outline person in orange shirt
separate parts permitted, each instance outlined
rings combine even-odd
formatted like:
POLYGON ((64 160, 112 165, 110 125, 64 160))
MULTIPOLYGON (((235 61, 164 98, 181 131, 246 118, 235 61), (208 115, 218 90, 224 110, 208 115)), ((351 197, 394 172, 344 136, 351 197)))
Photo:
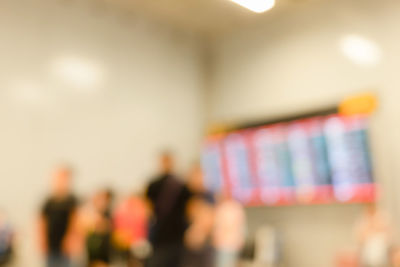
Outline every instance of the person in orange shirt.
POLYGON ((144 259, 148 254, 149 246, 147 239, 148 231, 148 225, 149 209, 145 199, 137 195, 131 195, 120 203, 115 209, 113 221, 114 229, 113 239, 117 249, 125 255, 125 260, 128 261, 128 266, 142 266, 144 259))

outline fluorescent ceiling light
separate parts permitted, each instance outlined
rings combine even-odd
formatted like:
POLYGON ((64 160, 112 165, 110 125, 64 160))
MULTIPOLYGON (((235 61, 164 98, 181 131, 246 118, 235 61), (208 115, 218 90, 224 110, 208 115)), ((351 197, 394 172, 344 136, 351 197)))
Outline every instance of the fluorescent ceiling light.
POLYGON ((250 10, 257 13, 261 13, 266 11, 269 10, 275 6, 275 0, 230 0, 237 4, 250 10))
POLYGON ((61 57, 54 61, 52 68, 55 75, 62 80, 76 87, 81 87, 88 88, 96 86, 100 84, 103 78, 103 74, 102 70, 100 66, 90 61, 83 58, 75 57, 61 57))
POLYGON ((376 65, 380 61, 382 56, 382 52, 379 46, 371 40, 365 38, 361 36, 352 34, 353 35, 348 35, 343 37, 340 41, 340 48, 344 55, 354 63, 360 65, 369 66, 376 65))

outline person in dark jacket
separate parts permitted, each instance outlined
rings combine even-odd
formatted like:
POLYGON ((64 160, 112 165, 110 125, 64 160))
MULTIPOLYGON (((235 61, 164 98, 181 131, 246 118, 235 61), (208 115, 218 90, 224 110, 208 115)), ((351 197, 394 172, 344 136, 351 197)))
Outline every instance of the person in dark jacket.
POLYGON ((185 232, 188 226, 188 222, 186 214, 187 203, 191 197, 190 189, 174 174, 174 161, 172 155, 168 152, 164 152, 160 158, 160 174, 155 177, 148 187, 146 195, 150 203, 153 214, 149 231, 149 239, 153 248, 153 253, 148 262, 148 267, 180 267, 184 249, 183 241, 185 232))

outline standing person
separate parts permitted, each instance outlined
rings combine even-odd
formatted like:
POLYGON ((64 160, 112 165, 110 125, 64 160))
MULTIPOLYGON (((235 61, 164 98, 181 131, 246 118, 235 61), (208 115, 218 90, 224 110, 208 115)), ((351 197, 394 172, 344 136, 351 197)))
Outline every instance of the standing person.
POLYGON ((142 267, 144 264, 145 258, 147 258, 150 248, 147 240, 148 216, 148 207, 147 203, 142 195, 132 194, 116 206, 113 220, 114 222, 114 243, 119 255, 121 259, 128 263, 128 267, 142 267))
POLYGON ((238 263, 238 257, 245 241, 246 219, 242 205, 235 200, 232 196, 226 193, 223 193, 219 202, 217 205, 215 213, 215 223, 213 240, 217 255, 216 256, 216 267, 235 267, 238 263))
POLYGON ((191 195, 189 190, 174 174, 174 161, 172 155, 167 152, 161 155, 160 160, 160 173, 148 187, 146 195, 151 205, 153 216, 149 231, 149 238, 153 248, 153 253, 148 262, 148 267, 180 267, 183 253, 183 244, 184 234, 188 225, 186 214, 186 207, 191 195))
POLYGON ((14 233, 13 228, 4 214, 0 212, 0 266, 7 266, 11 263, 12 264, 13 249, 14 249, 13 245, 14 233))
POLYGON ((356 225, 356 233, 359 249, 360 266, 365 267, 379 267, 390 266, 390 253, 393 244, 392 235, 392 230, 389 219, 378 209, 375 203, 368 204, 362 217, 356 225))
POLYGON ((190 201, 189 200, 187 211, 190 224, 185 234, 185 253, 183 265, 185 267, 214 267, 214 250, 212 246, 212 232, 214 224, 214 220, 215 200, 213 194, 205 189, 203 174, 200 165, 196 164, 192 170, 189 180, 188 185, 193 195, 190 201))
POLYGON ((91 222, 86 239, 86 248, 88 260, 88 267, 103 267, 109 266, 111 259, 112 248, 111 244, 112 222, 112 192, 108 189, 99 191, 95 196, 92 203, 93 209, 93 214, 91 222))
POLYGON ((47 258, 47 267, 69 267, 71 258, 77 248, 76 246, 75 237, 77 200, 70 190, 71 176, 71 171, 68 167, 62 166, 55 171, 52 186, 52 191, 50 196, 43 205, 40 218, 40 235, 41 247, 47 258))

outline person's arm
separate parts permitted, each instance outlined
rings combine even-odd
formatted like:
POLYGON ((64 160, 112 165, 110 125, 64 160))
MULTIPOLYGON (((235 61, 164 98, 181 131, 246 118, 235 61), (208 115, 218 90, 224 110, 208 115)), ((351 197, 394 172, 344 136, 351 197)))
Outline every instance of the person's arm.
POLYGON ((49 202, 47 201, 43 206, 40 213, 37 224, 38 230, 37 228, 38 238, 38 246, 40 251, 43 255, 47 254, 48 249, 47 236, 47 217, 49 210, 49 202))
POLYGON ((153 214, 154 210, 155 201, 156 197, 155 187, 154 183, 151 183, 148 187, 145 193, 145 199, 146 203, 149 213, 149 217, 153 214))
POLYGON ((69 222, 66 234, 63 243, 63 249, 66 254, 73 257, 78 255, 82 252, 83 248, 84 238, 84 228, 81 222, 78 209, 77 202, 76 200, 73 200, 69 222))
POLYGON ((192 249, 197 250, 202 248, 206 242, 208 238, 210 238, 214 223, 214 211, 212 205, 201 199, 194 199, 189 202, 188 207, 188 215, 190 220, 190 224, 188 228, 185 233, 185 242, 188 247, 192 249))
POLYGON ((47 223, 44 214, 42 214, 39 216, 38 223, 38 232, 37 230, 38 236, 38 245, 40 252, 44 255, 46 254, 48 250, 47 237, 47 223))
POLYGON ((155 192, 154 191, 154 185, 152 182, 147 188, 145 194, 146 199, 151 202, 153 201, 155 192))

